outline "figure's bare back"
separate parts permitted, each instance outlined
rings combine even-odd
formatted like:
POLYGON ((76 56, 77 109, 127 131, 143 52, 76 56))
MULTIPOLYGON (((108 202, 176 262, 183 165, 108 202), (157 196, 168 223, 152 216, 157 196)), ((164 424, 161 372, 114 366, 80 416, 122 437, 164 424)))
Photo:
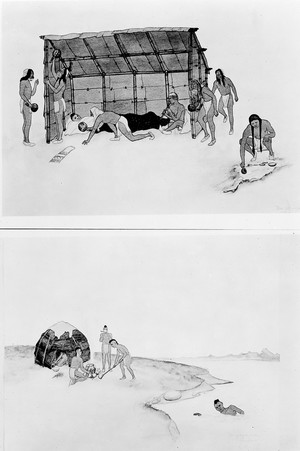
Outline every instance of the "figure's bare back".
POLYGON ((116 125, 118 122, 121 116, 113 112, 105 112, 101 114, 101 122, 106 123, 110 123, 116 125))

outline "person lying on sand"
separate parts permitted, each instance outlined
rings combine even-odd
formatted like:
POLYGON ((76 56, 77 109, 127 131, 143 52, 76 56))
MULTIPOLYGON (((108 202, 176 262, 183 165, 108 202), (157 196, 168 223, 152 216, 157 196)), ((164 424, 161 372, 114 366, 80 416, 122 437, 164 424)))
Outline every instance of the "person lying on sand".
POLYGON ((238 413, 240 414, 244 414, 244 411, 237 407, 233 405, 231 405, 226 408, 224 407, 222 402, 218 399, 214 401, 214 405, 215 409, 221 413, 226 415, 230 415, 234 416, 238 413))
MULTIPOLYGON (((82 144, 87 145, 91 140, 95 133, 100 130, 100 129, 103 124, 107 124, 114 133, 115 137, 110 140, 119 140, 120 136, 118 135, 118 131, 125 136, 128 140, 132 141, 136 141, 147 138, 154 139, 153 133, 149 132, 143 134, 139 134, 133 135, 128 125, 128 121, 125 117, 112 112, 104 112, 97 117, 91 131, 86 141, 85 139, 82 144)), ((79 130, 84 131, 88 129, 87 125, 83 122, 78 124, 79 130)))
POLYGON ((131 363, 131 356, 127 348, 123 345, 118 343, 115 339, 110 339, 109 343, 113 348, 117 349, 117 353, 114 364, 114 367, 120 364, 121 371, 122 373, 122 377, 120 380, 126 379, 125 371, 125 367, 131 375, 133 380, 134 378, 135 380, 135 376, 133 371, 130 365, 131 363))
POLYGON ((82 351, 80 347, 75 348, 76 355, 72 359, 69 373, 70 379, 70 385, 74 384, 77 382, 85 381, 89 376, 89 374, 84 367, 83 362, 81 355, 82 355, 82 351))

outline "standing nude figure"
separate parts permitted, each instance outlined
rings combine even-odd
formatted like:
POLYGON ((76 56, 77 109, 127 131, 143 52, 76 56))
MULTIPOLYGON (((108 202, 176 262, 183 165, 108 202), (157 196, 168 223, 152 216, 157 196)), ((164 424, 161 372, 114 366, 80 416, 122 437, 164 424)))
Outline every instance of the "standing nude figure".
POLYGON ((218 106, 218 110, 224 118, 223 122, 226 122, 229 115, 230 130, 228 134, 232 135, 234 131, 234 127, 233 104, 234 104, 233 95, 234 93, 234 98, 237 103, 238 97, 236 89, 232 81, 227 77, 226 77, 221 69, 217 69, 215 72, 216 76, 216 80, 214 82, 212 90, 214 94, 217 89, 221 95, 218 106), (227 116, 224 108, 227 108, 228 114, 227 116))
POLYGON ((23 135, 23 144, 31 147, 35 145, 35 143, 30 142, 29 138, 29 134, 32 121, 32 112, 31 108, 32 104, 31 101, 31 97, 35 95, 39 82, 38 78, 34 83, 34 87, 32 88, 30 81, 34 79, 34 71, 31 69, 24 69, 23 76, 20 80, 19 93, 21 99, 20 102, 20 110, 23 116, 23 125, 22 129, 23 135))
POLYGON ((108 332, 108 327, 104 324, 103 330, 100 334, 100 336, 99 340, 102 344, 102 371, 105 372, 105 368, 106 362, 107 360, 109 369, 111 369, 111 347, 110 343, 109 343, 112 338, 112 334, 108 332))
POLYGON ((54 110, 56 121, 57 133, 55 138, 51 143, 58 144, 62 142, 63 135, 63 131, 64 125, 63 127, 64 116, 66 108, 64 97, 64 93, 66 88, 68 69, 66 68, 62 71, 56 72, 55 67, 55 60, 52 61, 52 73, 55 81, 53 86, 48 79, 46 82, 54 94, 54 110))
MULTIPOLYGON (((217 101, 216 97, 213 92, 208 87, 206 81, 203 81, 201 85, 201 89, 203 101, 203 107, 199 113, 199 122, 207 122, 208 124, 211 135, 211 140, 207 146, 213 146, 216 142, 215 131, 214 116, 218 116, 217 101)), ((210 137, 207 133, 206 128, 204 128, 205 135, 201 142, 203 142, 210 137)))

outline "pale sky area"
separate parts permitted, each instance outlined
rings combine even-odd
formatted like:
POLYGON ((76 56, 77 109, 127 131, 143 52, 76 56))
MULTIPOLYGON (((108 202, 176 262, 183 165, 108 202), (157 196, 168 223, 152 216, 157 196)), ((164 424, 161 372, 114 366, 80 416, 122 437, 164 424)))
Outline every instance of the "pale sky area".
POLYGON ((87 336, 93 352, 101 349, 98 340, 100 331, 105 323, 116 339, 127 346, 133 355, 147 357, 177 357, 182 356, 221 355, 251 351, 260 351, 264 346, 275 352, 280 352, 287 336, 284 329, 289 308, 299 296, 298 273, 299 237, 292 235, 256 235, 250 234, 212 233, 146 232, 110 232, 94 233, 87 235, 70 233, 37 237, 27 236, 2 239, 5 319, 4 337, 6 345, 34 345, 45 330, 58 321, 66 321, 75 326, 87 336))

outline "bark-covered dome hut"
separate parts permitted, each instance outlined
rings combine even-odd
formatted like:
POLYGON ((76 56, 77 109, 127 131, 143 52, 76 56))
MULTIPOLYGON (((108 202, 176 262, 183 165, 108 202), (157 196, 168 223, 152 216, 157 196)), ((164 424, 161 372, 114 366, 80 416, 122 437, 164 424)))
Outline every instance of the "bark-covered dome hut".
POLYGON ((59 356, 62 352, 66 353, 68 358, 68 363, 70 367, 72 357, 75 356, 75 348, 80 347, 82 351, 82 358, 84 362, 90 360, 90 347, 87 339, 83 333, 73 326, 65 322, 58 322, 45 331, 41 336, 36 345, 34 353, 35 359, 35 363, 41 366, 46 367, 51 369, 59 356))

